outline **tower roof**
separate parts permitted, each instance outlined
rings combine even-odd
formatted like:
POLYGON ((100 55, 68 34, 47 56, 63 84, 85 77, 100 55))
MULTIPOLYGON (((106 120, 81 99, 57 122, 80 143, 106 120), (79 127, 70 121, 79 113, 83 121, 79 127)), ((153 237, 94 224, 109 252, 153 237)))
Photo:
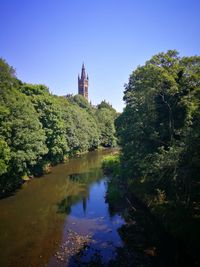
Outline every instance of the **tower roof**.
POLYGON ((84 63, 82 65, 81 78, 82 79, 86 79, 86 75, 84 63))

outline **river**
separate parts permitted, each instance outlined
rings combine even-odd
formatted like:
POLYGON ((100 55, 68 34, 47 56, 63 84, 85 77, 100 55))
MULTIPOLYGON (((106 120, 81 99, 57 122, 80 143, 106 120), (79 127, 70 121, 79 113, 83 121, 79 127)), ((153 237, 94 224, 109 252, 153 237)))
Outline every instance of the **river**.
POLYGON ((123 243, 117 230, 125 223, 123 218, 117 213, 110 213, 108 204, 106 202, 105 197, 107 189, 107 177, 103 175, 101 168, 101 162, 104 155, 111 154, 112 150, 106 150, 91 152, 78 158, 71 159, 66 163, 53 167, 51 173, 42 177, 34 179, 24 184, 13 196, 0 200, 0 266, 4 267, 8 267, 12 266, 16 267, 65 266, 79 266, 93 261, 93 259, 99 257, 101 262, 105 264, 111 259, 115 257, 116 247, 122 247, 123 243))

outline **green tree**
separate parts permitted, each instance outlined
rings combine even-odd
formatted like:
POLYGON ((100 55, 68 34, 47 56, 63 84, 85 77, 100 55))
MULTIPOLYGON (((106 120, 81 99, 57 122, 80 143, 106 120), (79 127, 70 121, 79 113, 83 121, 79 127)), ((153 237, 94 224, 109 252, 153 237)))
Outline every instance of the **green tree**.
POLYGON ((187 202, 191 195, 191 185, 197 186, 197 177, 188 174, 198 171, 197 164, 199 157, 197 151, 193 154, 191 149, 194 137, 197 143, 199 136, 197 113, 199 115, 199 96, 200 64, 200 57, 180 58, 177 52, 171 50, 166 53, 161 53, 153 57, 143 66, 139 67, 131 74, 128 85, 126 86, 124 98, 126 105, 124 112, 119 117, 116 122, 118 134, 122 148, 123 153, 122 158, 122 163, 127 176, 148 181, 152 183, 151 189, 156 194, 156 187, 165 191, 168 199, 187 202), (184 172, 185 168, 184 164, 185 160, 190 158, 190 155, 196 155, 193 163, 196 162, 192 169, 187 169, 188 173, 184 172))
POLYGON ((194 264, 198 264, 199 260, 198 248, 199 246, 199 213, 200 201, 199 197, 200 181, 200 119, 200 56, 181 58, 176 51, 171 50, 166 53, 160 53, 154 56, 142 66, 138 67, 130 76, 128 85, 126 85, 124 97, 126 104, 124 111, 116 120, 117 133, 122 148, 121 165, 121 171, 129 192, 136 196, 146 203, 153 214, 164 224, 166 229, 184 245, 194 264))
POLYGON ((7 63, 1 61, 1 67, 3 70, 1 73, 0 96, 0 137, 3 150, 1 154, 1 162, 3 163, 4 169, 1 178, 2 182, 0 188, 2 194, 5 194, 6 192, 11 190, 21 182, 21 177, 30 174, 32 169, 37 163, 43 155, 47 154, 47 149, 45 145, 45 134, 40 123, 36 112, 32 104, 27 97, 18 91, 18 88, 20 84, 18 81, 14 81, 13 75, 7 63))
POLYGON ((10 158, 10 149, 7 143, 2 139, 0 139, 0 176, 5 173, 6 173, 9 165, 8 165, 10 158))
POLYGON ((65 129, 64 122, 62 118, 62 110, 59 103, 59 98, 52 95, 51 96, 48 89, 45 85, 40 85, 24 84, 20 89, 25 95, 29 96, 30 100, 34 106, 46 135, 46 145, 48 149, 48 152, 45 158, 46 161, 49 161, 55 164, 63 161, 65 155, 69 150, 67 142, 65 138, 65 129))
POLYGON ((113 109, 111 105, 104 101, 102 101, 97 107, 97 109, 95 115, 98 123, 100 135, 100 144, 103 146, 109 147, 113 147, 116 146, 115 126, 114 123, 115 120, 117 116, 117 112, 113 109))
MULTIPOLYGON (((72 155, 77 153, 95 149, 98 147, 99 143, 99 137, 98 126, 92 114, 92 110, 88 111, 73 102, 67 100, 62 98, 63 99, 60 99, 62 106, 62 111, 63 109, 62 115, 65 122, 65 132, 67 141, 70 148, 70 154, 73 154, 72 155)), ((81 99, 83 98, 81 95, 81 99)))

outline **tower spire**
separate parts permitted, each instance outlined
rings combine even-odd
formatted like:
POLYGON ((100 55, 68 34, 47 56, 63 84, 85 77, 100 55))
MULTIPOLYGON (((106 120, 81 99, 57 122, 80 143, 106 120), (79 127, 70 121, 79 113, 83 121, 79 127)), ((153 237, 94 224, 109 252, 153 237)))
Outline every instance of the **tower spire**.
POLYGON ((86 79, 86 74, 85 70, 84 61, 82 65, 81 79, 86 79))
POLYGON ((81 76, 82 77, 78 76, 78 93, 83 96, 87 99, 88 99, 88 85, 89 81, 88 74, 86 77, 86 74, 84 62, 82 63, 81 76))

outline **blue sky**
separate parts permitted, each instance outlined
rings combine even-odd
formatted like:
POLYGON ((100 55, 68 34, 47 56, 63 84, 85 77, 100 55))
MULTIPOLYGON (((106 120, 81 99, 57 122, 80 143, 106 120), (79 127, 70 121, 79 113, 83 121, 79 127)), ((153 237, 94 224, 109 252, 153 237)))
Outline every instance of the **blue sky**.
POLYGON ((8 63, 16 68, 18 78, 25 82, 46 84, 54 94, 61 95, 69 93, 77 94, 77 76, 81 69, 83 60, 90 78, 89 93, 89 99, 95 104, 106 98, 118 111, 122 111, 123 105, 123 96, 124 84, 128 82, 129 74, 139 65, 143 65, 153 54, 170 49, 177 49, 181 56, 199 55, 200 45, 200 0, 195 0, 87 0, 0 0, 0 23, 1 27, 0 40, 0 54, 8 63))

